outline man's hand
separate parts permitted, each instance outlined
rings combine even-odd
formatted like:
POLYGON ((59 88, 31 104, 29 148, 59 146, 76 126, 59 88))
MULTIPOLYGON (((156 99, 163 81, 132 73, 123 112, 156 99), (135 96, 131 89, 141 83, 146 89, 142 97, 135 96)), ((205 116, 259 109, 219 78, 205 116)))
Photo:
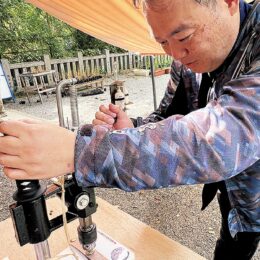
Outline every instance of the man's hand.
POLYGON ((102 105, 99 107, 99 111, 95 113, 95 118, 92 122, 93 125, 104 125, 110 129, 117 130, 125 128, 132 128, 134 127, 132 122, 128 117, 126 113, 120 109, 118 105, 109 104, 109 107, 102 105))
POLYGON ((74 161, 75 133, 52 124, 39 122, 37 121, 26 120, 22 121, 5 121, 0 123, 0 132, 6 135, 0 138, 0 164, 4 166, 4 172, 9 178, 16 179, 43 179, 61 175, 75 171, 74 170, 74 161))

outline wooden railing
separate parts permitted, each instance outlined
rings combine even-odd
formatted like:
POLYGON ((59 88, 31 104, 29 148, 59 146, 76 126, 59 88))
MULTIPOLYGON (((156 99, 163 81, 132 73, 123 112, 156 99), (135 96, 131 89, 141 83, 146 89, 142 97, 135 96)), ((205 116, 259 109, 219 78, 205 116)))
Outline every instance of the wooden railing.
MULTIPOLYGON (((49 70, 55 70, 57 79, 58 81, 69 78, 101 74, 102 75, 111 75, 115 71, 115 67, 119 72, 128 71, 136 68, 149 69, 149 57, 137 55, 130 52, 115 54, 106 50, 104 55, 84 57, 79 51, 77 57, 61 59, 50 59, 49 55, 44 55, 43 61, 29 62, 10 64, 7 59, 2 59, 1 61, 3 68, 11 87, 18 92, 22 90, 22 85, 20 77, 20 74, 28 72, 39 72, 49 70)), ((171 58, 166 55, 160 55, 155 58, 156 66, 163 66, 163 65, 171 62, 171 58)), ((45 78, 46 84, 52 84, 54 79, 50 76, 45 78)), ((26 81, 26 85, 32 85, 35 83, 26 81)))

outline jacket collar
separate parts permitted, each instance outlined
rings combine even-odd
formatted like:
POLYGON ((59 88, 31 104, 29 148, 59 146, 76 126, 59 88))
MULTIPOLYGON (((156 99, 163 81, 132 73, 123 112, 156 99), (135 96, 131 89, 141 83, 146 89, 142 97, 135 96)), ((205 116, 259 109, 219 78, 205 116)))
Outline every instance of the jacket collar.
POLYGON ((248 13, 246 17, 244 15, 244 20, 241 14, 242 11, 240 7, 240 11, 241 21, 240 27, 240 30, 236 41, 230 53, 223 63, 219 68, 209 74, 212 79, 215 79, 222 73, 227 70, 227 69, 239 51, 241 47, 242 44, 247 36, 250 36, 252 32, 256 29, 256 25, 260 22, 260 2, 259 0, 254 2, 254 4, 250 9, 247 7, 249 12, 248 13))

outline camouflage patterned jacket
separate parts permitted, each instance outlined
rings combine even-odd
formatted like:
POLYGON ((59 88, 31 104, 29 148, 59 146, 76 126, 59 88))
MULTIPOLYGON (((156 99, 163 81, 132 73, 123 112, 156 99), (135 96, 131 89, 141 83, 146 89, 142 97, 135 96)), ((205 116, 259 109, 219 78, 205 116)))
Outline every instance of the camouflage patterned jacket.
POLYGON ((127 191, 136 191, 142 189, 151 189, 201 183, 211 183, 224 180, 226 185, 232 209, 229 215, 229 230, 234 237, 237 232, 260 232, 260 95, 260 2, 253 7, 242 27, 238 38, 232 52, 223 65, 221 71, 217 73, 213 86, 208 92, 207 103, 205 107, 199 106, 199 95, 202 75, 194 73, 177 62, 172 65, 171 77, 164 97, 158 109, 147 118, 142 121, 143 125, 130 129, 126 129, 110 132, 105 127, 88 125, 82 126, 77 135, 75 150, 75 174, 79 185, 118 188, 127 191), (185 91, 185 100, 180 99, 185 91), (184 88, 179 90, 180 82, 184 88))

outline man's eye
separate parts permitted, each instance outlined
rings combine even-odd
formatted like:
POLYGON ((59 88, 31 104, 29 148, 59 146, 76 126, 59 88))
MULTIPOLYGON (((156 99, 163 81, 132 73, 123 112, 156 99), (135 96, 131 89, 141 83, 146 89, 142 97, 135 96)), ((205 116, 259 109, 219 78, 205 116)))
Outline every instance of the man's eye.
POLYGON ((183 42, 189 39, 190 39, 193 34, 191 34, 186 37, 178 40, 181 42, 183 42))
POLYGON ((168 44, 168 42, 166 41, 161 42, 159 43, 164 46, 168 44))

